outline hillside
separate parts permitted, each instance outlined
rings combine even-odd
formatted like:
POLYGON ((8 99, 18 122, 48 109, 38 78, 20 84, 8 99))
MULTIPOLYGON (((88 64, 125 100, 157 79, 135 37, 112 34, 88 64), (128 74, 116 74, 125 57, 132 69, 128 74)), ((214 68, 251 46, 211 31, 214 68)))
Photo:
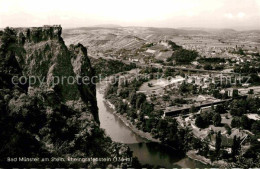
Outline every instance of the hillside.
POLYGON ((231 29, 220 29, 198 28, 181 28, 177 29, 169 28, 139 27, 83 27, 81 28, 65 29, 63 35, 64 40, 67 45, 72 44, 81 43, 85 46, 87 46, 92 56, 92 52, 105 52, 109 50, 117 51, 123 49, 128 50, 132 50, 137 49, 143 46, 144 44, 158 42, 162 40, 171 40, 179 45, 196 44, 201 42, 201 45, 212 45, 219 46, 218 42, 220 41, 226 44, 231 44, 238 41, 242 44, 246 42, 246 40, 252 43, 259 42, 259 31, 255 30, 249 31, 238 31, 231 29))
POLYGON ((151 42, 163 40, 167 37, 168 40, 176 36, 183 35, 190 35, 205 34, 209 34, 204 31, 186 30, 167 28, 156 28, 134 27, 115 27, 111 28, 101 27, 87 27, 85 28, 64 29, 64 34, 62 35, 64 39, 66 44, 70 44, 81 43, 86 46, 88 46, 91 51, 102 51, 109 50, 113 49, 118 50, 123 48, 129 50, 139 48, 144 44, 148 42, 151 42))

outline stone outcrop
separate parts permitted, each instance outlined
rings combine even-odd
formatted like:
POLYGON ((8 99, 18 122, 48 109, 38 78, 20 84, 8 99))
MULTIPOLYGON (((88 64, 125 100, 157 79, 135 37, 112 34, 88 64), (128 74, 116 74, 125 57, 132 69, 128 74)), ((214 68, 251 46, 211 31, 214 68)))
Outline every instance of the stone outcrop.
POLYGON ((92 99, 97 97, 96 96, 96 85, 95 87, 96 79, 94 69, 90 66, 91 64, 89 57, 88 59, 87 51, 86 46, 85 48, 82 44, 79 44, 75 45, 70 45, 69 51, 70 50, 72 54, 71 61, 73 69, 74 72, 79 82, 78 86, 79 92, 80 90, 80 95, 83 101, 90 104, 90 108, 93 113, 95 119, 98 121, 98 112, 97 103, 96 99, 92 99))
POLYGON ((99 122, 97 105, 96 100, 96 95, 95 84, 90 82, 82 84, 82 77, 86 77, 90 79, 94 76, 94 72, 91 66, 87 53, 87 49, 81 44, 75 45, 71 45, 69 50, 61 37, 62 29, 60 26, 43 26, 45 27, 23 28, 18 28, 10 30, 16 39, 15 44, 16 44, 15 49, 16 50, 6 55, 12 55, 12 58, 16 60, 19 68, 23 75, 27 77, 37 77, 35 84, 30 84, 31 87, 43 87, 47 89, 53 89, 56 93, 60 95, 62 101, 65 102, 73 100, 78 100, 82 101, 86 104, 96 121, 99 122))

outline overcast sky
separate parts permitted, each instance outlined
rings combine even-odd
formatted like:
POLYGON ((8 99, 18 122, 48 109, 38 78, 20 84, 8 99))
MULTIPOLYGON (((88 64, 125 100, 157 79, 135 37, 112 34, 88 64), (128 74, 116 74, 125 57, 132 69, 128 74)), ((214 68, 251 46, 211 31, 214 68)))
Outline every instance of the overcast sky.
POLYGON ((8 26, 17 27, 41 26, 47 24, 60 24, 64 27, 82 27, 103 24, 115 24, 123 26, 166 27, 178 28, 179 27, 195 27, 218 28, 251 29, 260 29, 260 0, 0 0, 0 27, 4 27, 8 26))

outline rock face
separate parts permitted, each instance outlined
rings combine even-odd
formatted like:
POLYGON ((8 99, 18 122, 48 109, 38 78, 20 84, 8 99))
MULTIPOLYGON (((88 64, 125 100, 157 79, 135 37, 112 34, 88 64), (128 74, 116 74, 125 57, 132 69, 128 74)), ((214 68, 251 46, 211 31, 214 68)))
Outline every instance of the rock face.
POLYGON ((62 101, 66 102, 72 100, 81 100, 87 104, 97 122, 99 122, 97 109, 95 85, 94 83, 82 84, 81 80, 84 76, 90 79, 94 76, 94 72, 89 61, 86 48, 80 44, 74 46, 72 45, 69 50, 64 43, 61 37, 62 28, 59 26, 44 26, 46 27, 24 28, 18 28, 13 30, 16 37, 16 47, 18 52, 13 53, 24 76, 33 78, 32 81, 36 78, 36 83, 30 84, 31 87, 36 87, 43 86, 48 89, 52 89, 61 96, 62 101), (38 79, 41 79, 41 83, 38 79))
POLYGON ((85 103, 89 103, 90 107, 90 108, 93 113, 94 118, 98 121, 98 111, 96 97, 95 74, 94 69, 90 66, 91 64, 90 60, 87 55, 87 50, 82 44, 78 44, 76 45, 70 45, 70 50, 72 54, 71 61, 73 69, 74 72, 79 82, 78 88, 80 92, 80 95, 82 99, 85 103))
POLYGON ((123 153, 118 153, 122 146, 111 142, 111 139, 104 135, 104 131, 99 128, 98 112, 96 98, 95 84, 91 83, 84 84, 80 83, 71 84, 67 81, 56 83, 51 83, 56 79, 53 77, 72 77, 77 78, 79 82, 83 82, 83 77, 93 78, 95 74, 87 55, 87 49, 80 44, 76 45, 71 45, 69 50, 65 45, 60 35, 62 30, 60 26, 53 26, 55 27, 6 29, 0 32, 0 139, 0 167, 10 167, 14 166, 27 167, 87 167, 100 167, 104 168, 111 164, 115 166, 121 165, 121 162, 75 162, 62 161, 57 163, 41 162, 31 163, 21 162, 11 163, 6 161, 7 157, 61 157, 66 159, 68 157, 102 157, 127 156, 123 153), (35 76, 44 79, 40 84, 40 82, 32 84, 27 81, 23 81, 23 83, 17 83, 18 79, 24 76, 29 77, 35 76))

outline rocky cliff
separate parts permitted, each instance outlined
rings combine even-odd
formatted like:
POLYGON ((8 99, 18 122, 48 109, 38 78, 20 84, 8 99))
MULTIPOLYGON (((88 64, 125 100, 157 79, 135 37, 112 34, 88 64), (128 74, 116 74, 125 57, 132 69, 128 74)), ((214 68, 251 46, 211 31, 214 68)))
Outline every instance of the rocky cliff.
POLYGON ((87 55, 87 49, 80 44, 76 45, 71 45, 68 50, 61 37, 62 30, 60 26, 44 26, 46 27, 28 28, 7 28, 3 31, 0 31, 0 125, 0 167, 11 167, 15 166, 26 167, 66 167, 70 166, 75 167, 105 167, 110 164, 115 166, 124 164, 120 162, 68 162, 66 157, 103 157, 126 156, 126 147, 111 142, 111 139, 105 136, 104 131, 99 128, 98 112, 95 93, 95 84, 87 82, 83 83, 84 77, 92 78, 95 74, 92 68, 87 55), (6 157, 60 157, 65 159, 65 161, 55 162, 8 162, 6 157), (77 80, 77 84, 66 80, 58 83, 54 80, 65 78, 72 77, 77 80), (37 77, 39 80, 35 83, 29 82, 25 78, 37 77))
POLYGON ((46 89, 52 89, 61 96, 62 102, 67 102, 73 100, 81 100, 87 104, 91 111, 96 121, 99 122, 97 113, 98 113, 96 104, 95 89, 95 83, 82 83, 82 77, 87 77, 90 79, 94 76, 94 72, 89 61, 86 48, 80 44, 75 46, 71 46, 69 50, 64 43, 61 37, 62 28, 59 26, 44 26, 46 27, 24 28, 18 28, 10 30, 16 40, 13 53, 8 53, 16 59, 23 75, 32 81, 35 79, 36 83, 30 83, 30 87, 43 87, 46 89))

